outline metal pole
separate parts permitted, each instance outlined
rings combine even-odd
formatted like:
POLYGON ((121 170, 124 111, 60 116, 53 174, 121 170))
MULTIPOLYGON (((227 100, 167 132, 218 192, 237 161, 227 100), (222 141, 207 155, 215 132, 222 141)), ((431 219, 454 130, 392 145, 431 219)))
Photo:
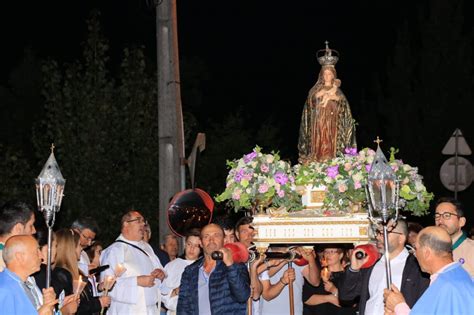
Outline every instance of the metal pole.
MULTIPOLYGON (((289 295, 290 313, 290 315, 294 315, 294 297, 293 286, 293 282, 291 281, 288 282, 289 295)), ((288 261, 288 269, 292 268, 292 260, 288 261)))
POLYGON ((459 134, 458 129, 456 129, 455 134, 455 165, 454 170, 455 168, 454 181, 454 199, 458 200, 457 199, 458 187, 458 144, 459 134))
POLYGON ((47 260, 46 279, 46 288, 48 288, 50 287, 51 275, 51 258, 52 234, 52 227, 48 226, 48 237, 47 260))
POLYGON ((383 223, 383 227, 384 247, 384 252, 386 268, 386 273, 387 289, 390 289, 392 281, 391 276, 391 270, 388 243, 388 238, 387 223, 383 223))
MULTIPOLYGON (((251 286, 250 296, 247 302, 247 313, 248 315, 252 315, 252 309, 253 291, 253 287, 251 286)), ((247 262, 247 265, 249 273, 249 275, 251 271, 249 270, 251 269, 250 267, 251 263, 249 262, 247 262)), ((251 276, 250 280, 250 284, 251 284, 252 278, 251 276)))

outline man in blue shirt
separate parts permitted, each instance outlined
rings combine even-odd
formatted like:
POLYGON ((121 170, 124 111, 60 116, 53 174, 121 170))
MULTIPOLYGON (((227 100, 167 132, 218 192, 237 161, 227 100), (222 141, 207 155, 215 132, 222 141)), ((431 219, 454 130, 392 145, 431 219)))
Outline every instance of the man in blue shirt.
POLYGON ((444 315, 467 315, 472 314, 474 307, 474 283, 469 274, 463 269, 461 264, 453 261, 451 239, 449 235, 443 228, 431 226, 422 230, 418 235, 416 243, 416 256, 422 270, 429 273, 431 282, 429 287, 415 304, 411 310, 405 302, 404 297, 394 285, 391 291, 385 289, 384 295, 385 303, 385 314, 409 314, 413 315, 417 314, 444 315))
POLYGON ((32 236, 22 235, 17 235, 9 238, 6 243, 2 254, 7 268, 0 274, 0 309, 3 314, 9 314, 13 315, 18 314, 26 315, 31 314, 51 314, 56 302, 53 287, 43 290, 43 297, 37 296, 36 291, 28 281, 28 277, 35 272, 39 271, 41 262, 39 247, 37 242, 32 236))
POLYGON ((249 275, 246 266, 242 263, 234 263, 231 251, 224 247, 224 232, 222 228, 215 224, 209 224, 202 229, 201 234, 201 240, 204 256, 186 268, 182 276, 177 309, 177 314, 184 315, 214 315, 221 314, 246 315, 246 303, 250 295, 249 275), (212 259, 211 254, 215 251, 220 251, 223 255, 223 261, 218 261, 212 259))

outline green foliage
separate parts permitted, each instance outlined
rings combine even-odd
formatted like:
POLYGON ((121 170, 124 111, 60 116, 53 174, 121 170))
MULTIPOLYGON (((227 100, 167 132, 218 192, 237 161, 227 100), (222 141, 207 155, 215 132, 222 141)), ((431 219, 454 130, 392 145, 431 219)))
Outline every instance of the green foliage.
POLYGON ((6 147, 0 143, 0 201, 13 200, 11 199, 24 200, 30 203, 34 202, 35 199, 34 194, 34 190, 33 175, 28 162, 22 155, 22 154, 10 147, 6 147), (25 198, 25 192, 31 192, 26 195, 32 198, 25 198))
MULTIPOLYGON (((53 60, 46 62, 43 67, 45 108, 46 118, 34 127, 35 135, 33 140, 36 153, 43 163, 48 154, 49 143, 54 142, 57 148, 56 157, 66 180, 65 195, 63 206, 59 215, 60 225, 67 225, 80 216, 94 216, 101 228, 101 240, 110 241, 118 235, 120 218, 125 209, 132 207, 141 210, 145 216, 151 219, 156 213, 158 201, 158 124, 156 100, 156 81, 154 73, 148 70, 142 47, 124 50, 119 72, 116 81, 108 71, 108 42, 102 35, 97 13, 93 13, 91 18, 87 23, 89 34, 84 46, 83 59, 69 64, 61 65, 53 60)), ((156 225, 156 220, 151 220, 152 225, 156 225)))

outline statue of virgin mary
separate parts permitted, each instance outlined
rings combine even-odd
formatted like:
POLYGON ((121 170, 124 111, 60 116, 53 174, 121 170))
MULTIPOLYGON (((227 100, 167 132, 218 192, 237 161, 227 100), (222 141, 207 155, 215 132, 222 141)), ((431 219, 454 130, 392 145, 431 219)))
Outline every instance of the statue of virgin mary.
POLYGON ((345 148, 356 148, 355 127, 355 121, 353 120, 349 104, 340 87, 340 81, 337 77, 335 66, 338 60, 337 51, 330 49, 326 41, 326 49, 319 51, 325 53, 320 57, 318 51, 318 61, 322 67, 316 83, 310 90, 303 110, 299 134, 298 151, 299 149, 299 162, 305 164, 313 161, 318 162, 326 161, 334 158, 339 153, 344 153, 345 148))

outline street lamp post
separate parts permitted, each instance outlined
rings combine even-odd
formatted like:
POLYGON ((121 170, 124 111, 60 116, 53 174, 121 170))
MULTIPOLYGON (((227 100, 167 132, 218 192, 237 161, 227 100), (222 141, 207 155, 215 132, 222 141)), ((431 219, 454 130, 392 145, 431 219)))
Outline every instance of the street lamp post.
POLYGON ((383 231, 384 251, 384 255, 386 267, 386 272, 387 288, 390 289, 391 283, 391 272, 388 242, 388 233, 387 226, 391 221, 394 227, 399 215, 399 207, 398 203, 399 199, 399 182, 394 173, 380 147, 381 140, 377 136, 377 150, 368 175, 368 179, 366 188, 366 192, 368 204, 368 212, 369 218, 374 225, 382 225, 383 231))
POLYGON ((65 180, 62 175, 54 155, 54 144, 51 145, 51 153, 41 172, 35 181, 36 186, 37 202, 39 211, 42 212, 48 229, 48 244, 47 259, 46 282, 46 288, 50 288, 51 272, 51 253, 52 231, 55 221, 55 216, 57 212, 59 212, 64 190, 65 180))

